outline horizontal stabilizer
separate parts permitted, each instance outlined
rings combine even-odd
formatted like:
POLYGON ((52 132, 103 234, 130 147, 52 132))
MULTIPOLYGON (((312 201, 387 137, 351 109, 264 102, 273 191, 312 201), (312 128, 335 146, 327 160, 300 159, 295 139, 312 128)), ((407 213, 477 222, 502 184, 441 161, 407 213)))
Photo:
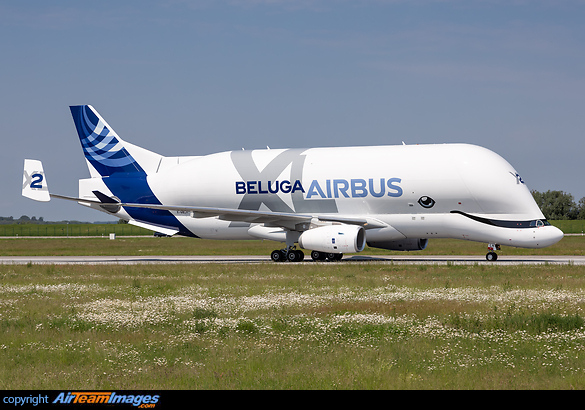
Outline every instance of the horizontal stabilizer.
POLYGON ((120 204, 119 206, 120 202, 114 198, 108 196, 99 191, 95 190, 91 192, 99 199, 99 201, 104 205, 100 205, 101 208, 109 212, 113 213, 117 213, 121 209, 120 204))
POLYGON ((108 196, 99 191, 95 190, 91 192, 103 203, 114 204, 119 204, 120 202, 111 197, 108 196))

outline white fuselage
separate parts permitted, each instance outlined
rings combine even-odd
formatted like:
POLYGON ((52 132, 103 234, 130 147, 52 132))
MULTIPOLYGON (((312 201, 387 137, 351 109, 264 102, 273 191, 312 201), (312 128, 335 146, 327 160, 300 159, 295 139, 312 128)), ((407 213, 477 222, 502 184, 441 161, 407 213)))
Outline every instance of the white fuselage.
MULTIPOLYGON (((453 238, 530 248, 545 247, 557 242, 563 234, 555 227, 543 225, 544 218, 529 190, 513 167, 500 156, 485 148, 464 144, 443 144, 439 145, 416 145, 238 151, 225 152, 193 158, 177 165, 171 161, 147 177, 148 184, 161 203, 168 204, 308 214, 358 216, 381 222, 380 227, 366 230, 367 241, 389 241, 407 238, 453 238)), ((249 231, 255 224, 222 220, 217 217, 198 218, 188 212, 172 212, 187 229, 200 238, 225 239, 258 239, 249 231)))

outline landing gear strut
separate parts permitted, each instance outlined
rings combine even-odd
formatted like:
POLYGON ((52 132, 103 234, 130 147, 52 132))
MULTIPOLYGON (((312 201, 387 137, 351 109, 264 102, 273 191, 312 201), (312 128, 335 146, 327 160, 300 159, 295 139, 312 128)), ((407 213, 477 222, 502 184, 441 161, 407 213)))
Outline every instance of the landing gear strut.
POLYGON ((486 255, 486 260, 492 262, 492 261, 496 261, 498 258, 498 256, 496 252, 493 251, 498 250, 502 249, 501 248, 499 244, 488 244, 488 251, 489 251, 486 255))
POLYGON ((272 251, 271 256, 272 261, 277 262, 282 262, 286 261, 293 262, 299 262, 303 261, 304 257, 304 253, 300 250, 296 249, 295 243, 299 240, 300 232, 296 231, 292 231, 288 230, 286 233, 286 248, 272 251))

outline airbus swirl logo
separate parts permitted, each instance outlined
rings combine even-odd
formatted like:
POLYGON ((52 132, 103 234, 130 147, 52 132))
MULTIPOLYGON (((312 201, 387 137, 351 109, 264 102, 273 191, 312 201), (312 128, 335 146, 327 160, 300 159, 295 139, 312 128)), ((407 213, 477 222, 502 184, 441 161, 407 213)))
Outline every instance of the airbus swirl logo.
POLYGON ((516 179, 517 184, 524 184, 524 182, 520 175, 517 173, 515 173, 510 171, 510 174, 514 176, 516 179))

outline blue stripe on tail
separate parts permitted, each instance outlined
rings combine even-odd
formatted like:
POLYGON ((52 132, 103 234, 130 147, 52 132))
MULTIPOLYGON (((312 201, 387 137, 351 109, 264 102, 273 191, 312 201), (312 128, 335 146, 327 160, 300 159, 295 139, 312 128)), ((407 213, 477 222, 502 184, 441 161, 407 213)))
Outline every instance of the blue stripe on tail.
POLYGON ((109 129, 107 125, 94 112, 91 107, 84 105, 79 106, 71 106, 70 108, 83 150, 86 158, 102 177, 109 176, 115 173, 139 173, 144 174, 146 173, 124 147, 113 130, 109 129))
MULTIPOLYGON (((101 176, 103 181, 111 192, 123 203, 155 204, 160 205, 161 203, 151 189, 147 181, 147 174, 132 156, 124 147, 122 142, 117 135, 94 110, 91 106, 84 105, 70 107, 73 118, 81 143, 86 158, 101 176)), ((176 227, 181 235, 196 237, 169 211, 126 207, 126 212, 136 220, 172 227, 176 227)))

